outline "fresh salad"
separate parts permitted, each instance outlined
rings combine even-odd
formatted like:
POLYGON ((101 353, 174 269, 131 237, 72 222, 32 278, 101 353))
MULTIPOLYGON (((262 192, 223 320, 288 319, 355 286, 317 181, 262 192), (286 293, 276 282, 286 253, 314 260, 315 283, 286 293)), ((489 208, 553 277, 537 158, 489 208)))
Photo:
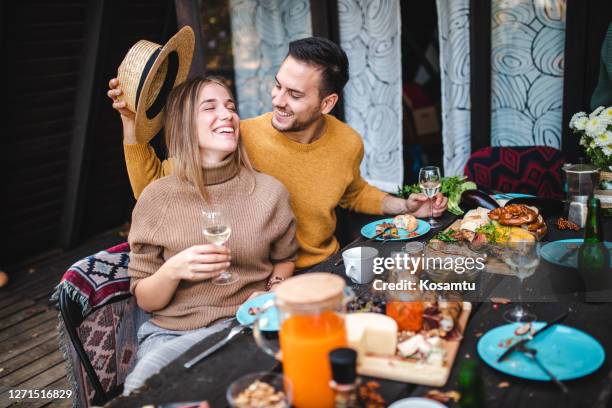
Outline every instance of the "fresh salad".
POLYGON ((455 238, 454 235, 456 231, 452 229, 447 230, 449 231, 441 231, 436 234, 433 238, 444 242, 451 243, 458 242, 458 239, 455 238))
MULTIPOLYGON (((452 176, 450 177, 443 177, 441 180, 441 187, 440 192, 448 198, 448 211, 456 215, 461 215, 464 213, 459 206, 462 193, 467 190, 473 190, 477 189, 477 185, 471 181, 467 181, 465 176, 452 176)), ((411 185, 405 185, 402 187, 398 187, 398 195, 404 198, 408 198, 411 193, 420 193, 421 191, 419 184, 413 184, 411 185)))

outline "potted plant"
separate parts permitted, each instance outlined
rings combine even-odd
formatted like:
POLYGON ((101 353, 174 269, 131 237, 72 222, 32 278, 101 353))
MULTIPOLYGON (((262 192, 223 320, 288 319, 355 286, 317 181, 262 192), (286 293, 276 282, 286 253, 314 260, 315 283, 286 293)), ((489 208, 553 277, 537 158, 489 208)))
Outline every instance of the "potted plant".
POLYGON ((596 166, 600 169, 600 177, 599 190, 595 190, 595 195, 602 201, 602 206, 608 213, 612 207, 612 106, 606 108, 600 106, 588 115, 584 112, 579 112, 573 115, 570 121, 569 125, 575 135, 580 137, 580 145, 584 147, 586 154, 589 158, 592 164, 596 166))

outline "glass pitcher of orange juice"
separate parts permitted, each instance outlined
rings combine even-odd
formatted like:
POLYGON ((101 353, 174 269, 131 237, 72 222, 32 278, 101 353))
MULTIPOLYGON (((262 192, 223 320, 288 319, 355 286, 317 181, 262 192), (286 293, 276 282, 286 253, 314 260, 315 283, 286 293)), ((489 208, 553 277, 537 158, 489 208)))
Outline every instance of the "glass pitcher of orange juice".
POLYGON ((300 408, 320 408, 333 407, 333 392, 329 385, 332 377, 328 354, 333 349, 347 346, 347 335, 342 314, 346 305, 352 299, 352 291, 346 287, 344 279, 330 273, 310 273, 290 278, 277 286, 275 304, 278 310, 279 322, 278 345, 268 340, 261 330, 262 319, 256 319, 253 330, 256 342, 264 351, 282 360, 283 373, 292 385, 294 406, 300 408))

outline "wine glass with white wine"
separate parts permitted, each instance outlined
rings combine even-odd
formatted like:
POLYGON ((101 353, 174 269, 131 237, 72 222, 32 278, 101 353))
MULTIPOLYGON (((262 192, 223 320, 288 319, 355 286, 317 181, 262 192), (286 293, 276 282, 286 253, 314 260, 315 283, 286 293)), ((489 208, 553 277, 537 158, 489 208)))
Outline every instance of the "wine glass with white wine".
MULTIPOLYGON (((215 245, 225 245, 231 234, 231 227, 228 221, 220 211, 203 211, 204 222, 203 235, 208 242, 215 245)), ((226 270, 212 280, 212 283, 216 285, 228 285, 236 282, 239 278, 237 273, 226 270)))
POLYGON ((430 204, 430 217, 428 221, 432 228, 439 227, 441 224, 433 218, 433 197, 440 191, 441 185, 441 178, 440 169, 435 166, 427 166, 420 169, 419 176, 419 184, 423 193, 429 198, 430 204))

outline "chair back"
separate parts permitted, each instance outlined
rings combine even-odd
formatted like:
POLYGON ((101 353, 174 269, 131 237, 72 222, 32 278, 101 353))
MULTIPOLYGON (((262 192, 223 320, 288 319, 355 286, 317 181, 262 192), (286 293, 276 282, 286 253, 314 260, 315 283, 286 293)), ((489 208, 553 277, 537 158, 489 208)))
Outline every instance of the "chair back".
POLYGON ((522 147, 486 147, 472 153, 465 166, 464 173, 468 179, 474 181, 480 189, 508 193, 512 192, 528 194, 548 198, 564 198, 562 169, 565 159, 559 150, 551 147, 543 146, 524 146, 522 147))
POLYGON ((52 298, 59 303, 60 315, 60 341, 71 382, 75 392, 75 406, 102 405, 121 392, 125 378, 134 366, 137 349, 137 340, 136 335, 138 328, 147 317, 138 307, 129 290, 129 278, 127 274, 127 268, 129 261, 129 247, 126 243, 94 254, 76 262, 65 273, 52 298))

